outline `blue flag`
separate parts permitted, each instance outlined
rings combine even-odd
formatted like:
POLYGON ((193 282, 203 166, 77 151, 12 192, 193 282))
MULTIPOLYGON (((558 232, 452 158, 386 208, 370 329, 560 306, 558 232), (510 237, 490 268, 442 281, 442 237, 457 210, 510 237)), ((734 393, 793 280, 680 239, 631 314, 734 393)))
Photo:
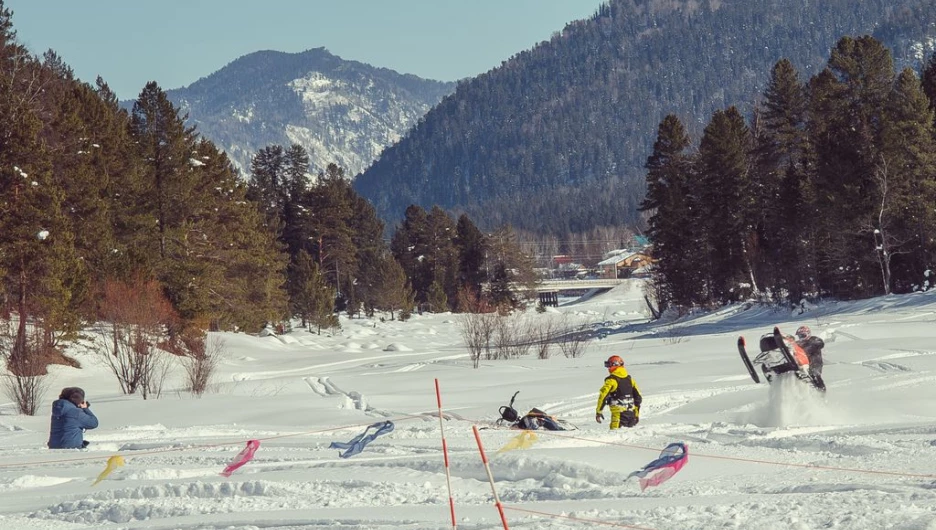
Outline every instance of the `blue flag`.
POLYGON ((394 424, 390 421, 373 424, 367 427, 364 432, 358 435, 348 442, 332 442, 329 447, 335 449, 342 449, 345 451, 338 454, 342 458, 347 458, 361 452, 366 445, 381 435, 391 432, 394 428, 394 424), (376 429, 374 433, 368 434, 371 429, 376 429))

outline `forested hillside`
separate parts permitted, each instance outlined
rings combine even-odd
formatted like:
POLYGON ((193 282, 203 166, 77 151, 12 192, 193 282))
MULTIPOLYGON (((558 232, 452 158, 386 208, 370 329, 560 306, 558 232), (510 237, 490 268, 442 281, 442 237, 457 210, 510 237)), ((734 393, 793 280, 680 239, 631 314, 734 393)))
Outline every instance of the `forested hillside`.
POLYGON ((786 59, 773 66, 762 107, 747 121, 735 107, 714 111, 695 149, 680 118, 670 114, 662 120, 647 168, 648 192, 642 208, 651 215, 649 233, 655 244, 654 295, 661 308, 703 306, 760 297, 799 304, 803 298, 830 296, 839 299, 932 289, 936 259, 936 133, 933 110, 936 106, 936 55, 931 55, 920 77, 912 68, 896 69, 891 52, 872 36, 842 37, 832 49, 825 68, 806 78, 786 59))
POLYGON ((936 15, 933 3, 916 0, 794 0, 750 1, 613 0, 589 19, 572 23, 547 42, 516 55, 486 74, 460 83, 455 93, 442 101, 402 141, 384 151, 380 159, 355 180, 355 188, 374 203, 381 217, 394 222, 409 203, 469 212, 482 228, 510 222, 515 227, 562 236, 596 227, 639 223, 638 206, 644 195, 643 166, 650 152, 656 127, 666 113, 680 116, 690 135, 697 138, 712 112, 734 105, 747 117, 767 84, 771 67, 785 57, 808 75, 822 68, 833 45, 843 35, 873 33, 893 49, 897 65, 920 66, 932 28, 929 23, 936 15))
MULTIPOLYGON (((22 410, 34 410, 36 393, 39 378, 50 362, 72 362, 59 354, 61 344, 91 329, 101 335, 97 345, 105 363, 127 361, 114 372, 152 374, 157 350, 168 351, 201 367, 211 357, 205 334, 211 329, 257 332, 266 327, 300 324, 318 332, 338 325, 337 311, 356 317, 381 311, 390 319, 406 318, 416 306, 442 312, 484 303, 509 310, 522 302, 515 295, 516 284, 530 280, 531 265, 519 255, 515 236, 506 228, 491 241, 464 215, 457 222, 441 209, 407 209, 411 222, 396 234, 393 249, 384 239, 384 227, 372 206, 353 190, 341 167, 332 163, 311 179, 310 154, 299 144, 264 146, 251 161, 249 176, 242 179, 225 153, 191 126, 156 81, 148 82, 127 112, 102 78, 91 84, 81 81, 54 50, 36 56, 18 41, 11 13, 0 0, 0 358, 16 382, 12 391, 22 410)), ((136 379, 121 387, 128 393, 152 389, 157 381, 136 379)))

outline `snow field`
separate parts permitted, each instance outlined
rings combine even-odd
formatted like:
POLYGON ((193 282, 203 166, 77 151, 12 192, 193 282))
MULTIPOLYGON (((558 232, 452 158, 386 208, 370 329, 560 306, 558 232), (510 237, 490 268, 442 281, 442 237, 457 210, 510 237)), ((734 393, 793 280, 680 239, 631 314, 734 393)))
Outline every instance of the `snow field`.
POLYGON ((556 348, 549 360, 484 361, 475 371, 458 335, 458 315, 416 315, 407 323, 343 319, 343 330, 333 336, 296 331, 277 338, 222 333, 227 354, 211 392, 198 400, 181 390, 177 373, 159 401, 121 395, 105 367, 77 344, 69 351, 85 368, 56 367, 48 402, 61 386, 83 386, 102 425, 87 433, 89 452, 46 450, 49 416, 19 417, 8 403, 0 406, 0 527, 12 528, 306 529, 320 527, 351 529, 451 529, 434 382, 440 381, 455 510, 459 529, 502 529, 471 429, 478 425, 511 529, 564 529, 606 526, 670 529, 870 529, 936 530, 936 296, 928 293, 849 303, 823 303, 800 316, 743 304, 660 324, 645 320, 638 283, 555 309, 597 323, 607 334, 590 344, 583 358, 567 359, 556 348), (733 343, 739 334, 753 340, 776 325, 790 330, 805 322, 827 341, 824 375, 830 391, 823 397, 792 381, 755 385, 746 375, 733 343), (600 363, 611 354, 621 355, 646 398, 638 427, 612 432, 594 422, 595 398, 606 372, 600 363), (539 431, 533 447, 496 454, 518 431, 486 429, 518 389, 517 411, 538 407, 579 427, 559 434, 539 431), (666 443, 686 441, 691 461, 668 482, 643 492, 625 477, 657 456, 666 443), (327 444, 351 439, 369 424, 394 419, 396 430, 371 442, 361 454, 342 460, 327 444), (255 458, 227 479, 218 475, 250 438, 262 440, 255 458), (94 488, 90 486, 114 453, 127 462, 94 488))

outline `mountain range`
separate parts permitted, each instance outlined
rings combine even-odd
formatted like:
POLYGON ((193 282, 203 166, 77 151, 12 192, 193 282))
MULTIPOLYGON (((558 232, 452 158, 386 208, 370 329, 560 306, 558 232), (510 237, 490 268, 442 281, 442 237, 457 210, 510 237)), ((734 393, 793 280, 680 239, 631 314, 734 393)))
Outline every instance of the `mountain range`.
POLYGON ((269 145, 302 145, 309 153, 314 173, 323 169, 330 163, 337 163, 349 175, 357 174, 370 165, 385 147, 397 141, 436 103, 454 90, 454 83, 429 80, 337 57, 321 47, 298 53, 260 51, 240 57, 219 70, 185 87, 166 91, 171 101, 188 116, 188 123, 225 151, 242 173, 249 173, 251 159, 258 150, 269 145))
POLYGON ((334 161, 354 180, 355 189, 374 204, 380 216, 392 226, 409 205, 440 206, 453 213, 467 212, 483 230, 506 224, 535 232, 563 235, 605 226, 642 225, 638 207, 644 196, 644 165, 662 118, 670 112, 680 117, 696 140, 713 112, 734 105, 750 116, 765 87, 772 67, 781 58, 791 59, 804 81, 822 69, 835 42, 844 35, 872 34, 892 50, 898 67, 920 67, 933 48, 935 4, 925 0, 611 0, 588 19, 571 22, 548 41, 514 55, 482 75, 455 83, 431 81, 336 57, 322 48, 295 54, 267 51, 247 55, 185 88, 166 91, 202 134, 224 149, 239 168, 248 171, 251 156, 264 145, 300 143, 309 151, 316 170, 334 161))

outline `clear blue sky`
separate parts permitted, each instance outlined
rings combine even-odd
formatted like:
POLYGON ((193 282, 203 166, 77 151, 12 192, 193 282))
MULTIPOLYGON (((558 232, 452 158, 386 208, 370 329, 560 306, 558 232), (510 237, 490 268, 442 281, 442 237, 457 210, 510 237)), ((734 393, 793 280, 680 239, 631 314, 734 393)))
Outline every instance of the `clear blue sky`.
POLYGON ((217 70, 238 57, 259 50, 297 52, 320 46, 343 58, 432 79, 451 81, 483 73, 515 54, 545 40, 568 23, 594 14, 602 0, 4 0, 5 6, 13 11, 13 22, 19 41, 37 55, 51 48, 60 54, 80 79, 91 82, 100 74, 121 99, 134 99, 148 80, 155 80, 165 89, 183 87, 217 70))

